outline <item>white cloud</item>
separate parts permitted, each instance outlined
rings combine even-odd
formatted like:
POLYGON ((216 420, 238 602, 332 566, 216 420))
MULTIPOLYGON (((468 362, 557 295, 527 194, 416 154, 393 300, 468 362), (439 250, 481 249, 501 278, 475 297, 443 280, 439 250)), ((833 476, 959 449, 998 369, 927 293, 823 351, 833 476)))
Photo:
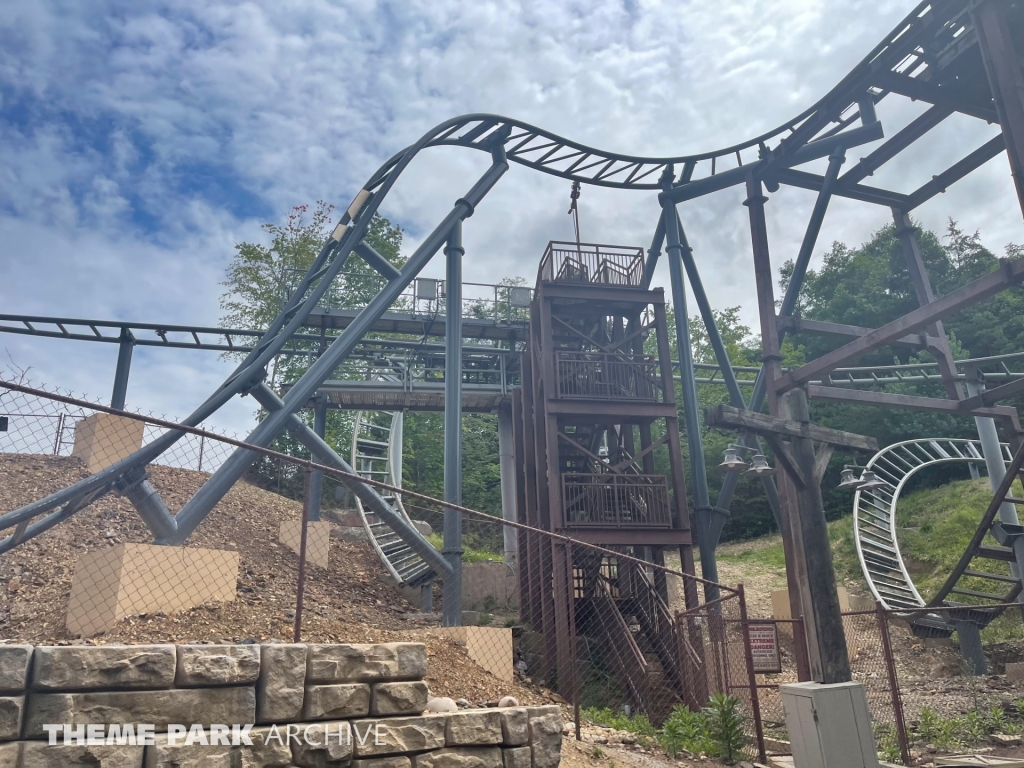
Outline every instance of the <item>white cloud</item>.
MULTIPOLYGON (((607 150, 660 156, 713 149, 770 129, 810 105, 857 63, 912 6, 897 0, 725 0, 715 3, 507 0, 371 2, 118 2, 113 0, 76 5, 19 4, 0 23, 6 43, 0 55, 0 238, 5 275, 0 294, 5 311, 188 323, 216 321, 219 281, 236 240, 260 238, 259 220, 283 217, 289 206, 321 198, 344 205, 380 163, 437 123, 456 114, 486 111, 513 116, 607 150)), ((567 183, 514 166, 466 226, 466 278, 483 282, 507 273, 532 277, 546 240, 570 236, 567 183)), ((732 189, 680 206, 711 300, 718 306, 742 304, 746 321, 756 322, 747 223, 740 190, 732 189)), ((417 160, 386 202, 383 211, 407 229, 410 247, 426 234, 487 164, 482 154, 439 148, 417 160)), ((998 250, 1005 241, 1024 239, 1004 158, 1000 158, 917 212, 927 226, 940 229, 951 215, 998 250)), ((131 399, 182 414, 206 396, 226 366, 198 352, 166 362, 155 352, 142 355, 135 366, 131 399)), ((648 244, 657 214, 655 195, 586 188, 580 205, 584 237, 589 240, 648 244)), ((0 340, 56 383, 105 394, 113 361, 104 350, 7 337, 0 340)), ((967 118, 937 129, 916 154, 870 181, 907 190, 982 142, 994 130, 967 118)), ((785 188, 767 206, 775 263, 795 256, 814 195, 785 188)), ((837 200, 825 222, 817 253, 837 239, 858 243, 888 219, 886 210, 837 200)), ((912 116, 913 108, 879 111, 889 136, 912 116)), ((849 165, 870 149, 850 152, 849 165)))

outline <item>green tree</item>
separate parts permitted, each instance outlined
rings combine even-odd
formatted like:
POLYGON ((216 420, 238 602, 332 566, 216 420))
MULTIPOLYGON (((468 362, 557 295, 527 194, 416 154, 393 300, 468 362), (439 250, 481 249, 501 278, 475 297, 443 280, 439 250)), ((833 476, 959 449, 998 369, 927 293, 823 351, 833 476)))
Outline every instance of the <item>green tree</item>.
MULTIPOLYGON (((307 204, 293 207, 283 224, 266 223, 262 227, 270 242, 239 242, 227 270, 220 305, 224 312, 221 321, 224 326, 259 331, 266 329, 280 313, 297 285, 309 269, 331 232, 333 206, 319 200, 311 209, 307 204)), ((324 299, 326 306, 349 309, 364 306, 379 289, 382 279, 358 257, 350 256, 324 299)), ((317 343, 293 341, 287 346, 295 353, 278 355, 268 367, 270 385, 277 386, 295 382, 312 363, 318 353, 317 343)), ((261 458, 255 464, 249 479, 293 497, 300 497, 302 490, 302 473, 292 466, 261 458)), ((374 215, 364 239, 392 264, 400 268, 406 261, 400 254, 403 232, 382 216, 374 215)), ((329 414, 325 438, 341 455, 347 455, 351 437, 352 413, 332 410, 329 414)), ((287 433, 274 440, 273 448, 290 455, 307 456, 308 452, 287 433)), ((342 370, 335 374, 343 377, 352 374, 342 370)), ((229 357, 241 357, 240 353, 229 353, 229 357)), ((311 413, 305 413, 307 420, 312 421, 311 413)))

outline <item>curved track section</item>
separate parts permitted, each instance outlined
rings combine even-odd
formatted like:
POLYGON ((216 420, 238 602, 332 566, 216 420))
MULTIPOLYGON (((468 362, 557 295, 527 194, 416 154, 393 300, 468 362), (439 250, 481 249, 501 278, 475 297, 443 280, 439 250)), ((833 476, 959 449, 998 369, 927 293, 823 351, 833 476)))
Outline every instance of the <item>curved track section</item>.
MULTIPOLYGON (((401 487, 401 473, 395 471, 401 460, 402 412, 356 411, 354 417, 351 451, 351 464, 361 476, 397 487, 401 487)), ((385 522, 366 508, 359 498, 354 498, 364 528, 374 549, 389 573, 399 584, 412 587, 419 586, 435 578, 436 574, 422 558, 385 522)), ((381 495, 407 522, 412 523, 398 495, 384 490, 381 495)))
MULTIPOLYGON (((927 468, 945 464, 966 463, 984 469, 980 442, 976 440, 937 438, 905 441, 888 446, 873 456, 866 466, 888 484, 884 487, 856 491, 854 499, 854 527, 856 548, 863 573, 873 596, 887 608, 895 610, 921 608, 927 605, 961 605, 969 609, 979 623, 986 624, 998 614, 984 606, 1012 601, 1020 592, 1020 582, 1007 567, 993 567, 993 560, 1007 562, 1001 547, 981 545, 993 521, 988 514, 983 518, 970 550, 964 555, 963 566, 940 592, 927 603, 921 596, 908 573, 899 545, 897 533, 896 510, 901 493, 914 475, 927 468)), ((953 629, 934 617, 922 616, 913 621, 915 630, 947 634, 953 629)), ((1013 458, 1009 445, 1001 444, 1004 462, 1010 462, 1013 458)))

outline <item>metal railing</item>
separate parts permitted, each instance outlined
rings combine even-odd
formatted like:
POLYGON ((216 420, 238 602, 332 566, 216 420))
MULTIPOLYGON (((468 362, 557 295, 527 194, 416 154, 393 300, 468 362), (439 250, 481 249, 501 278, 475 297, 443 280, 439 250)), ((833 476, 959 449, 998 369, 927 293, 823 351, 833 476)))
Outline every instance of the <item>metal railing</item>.
POLYGON ((562 498, 566 524, 570 527, 632 528, 671 527, 671 515, 667 479, 664 475, 564 473, 562 477, 562 498))
POLYGON ((558 351, 556 355, 556 370, 558 398, 615 399, 657 401, 661 400, 661 389, 658 385, 659 367, 655 356, 612 353, 558 351))
MULTIPOLYGON (((500 321, 514 323, 526 323, 529 317, 529 305, 532 300, 533 289, 526 286, 462 282, 462 315, 464 319, 500 321)), ((350 310, 365 307, 384 287, 389 280, 376 273, 341 273, 334 281, 317 306, 321 310, 350 310)), ((436 316, 443 318, 446 311, 446 285, 444 280, 431 278, 416 278, 396 299, 388 311, 419 316, 436 316)), ((287 276, 282 298, 283 305, 291 295, 304 274, 294 271, 287 276)))
POLYGON ((542 257, 538 273, 538 282, 562 282, 641 287, 643 281, 644 255, 643 248, 583 243, 574 243, 551 241, 548 245, 542 257))

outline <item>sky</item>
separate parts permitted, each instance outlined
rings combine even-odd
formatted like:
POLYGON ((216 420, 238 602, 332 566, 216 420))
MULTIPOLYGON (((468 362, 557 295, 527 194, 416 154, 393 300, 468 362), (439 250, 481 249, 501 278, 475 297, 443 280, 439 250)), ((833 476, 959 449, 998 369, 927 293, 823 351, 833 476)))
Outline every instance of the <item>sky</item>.
MULTIPOLYGON (((264 239, 261 222, 282 222, 292 206, 324 200, 344 207, 380 163, 445 119, 462 113, 489 112, 516 117, 593 147, 639 155, 664 156, 710 150, 742 140, 786 121, 825 94, 914 6, 906 0, 556 0, 252 1, 7 2, 0 27, 0 313, 216 325, 222 279, 237 242, 264 239)), ((546 241, 572 238, 568 182, 514 165, 465 226, 465 280, 483 282, 518 274, 532 283, 546 241)), ((713 305, 741 307, 741 318, 755 328, 757 316, 742 188, 732 188, 680 206, 680 214, 713 305)), ((438 147, 414 161, 380 211, 405 230, 408 254, 487 166, 483 153, 438 147)), ((914 213, 925 227, 942 231, 951 216, 996 252, 1024 237, 1006 160, 1002 155, 914 213)), ((136 350, 127 405, 179 418, 197 406, 231 370, 214 352, 136 350)), ((1 366, 29 367, 31 380, 108 400, 116 355, 115 346, 40 339, 0 334, 1 366)), ((657 217, 656 194, 585 187, 580 202, 581 232, 585 241, 648 246, 657 217)), ((956 114, 869 183, 908 192, 995 134, 996 128, 956 114)), ((766 205, 774 267, 796 256, 814 194, 783 187, 766 205)), ((886 209, 837 199, 826 217, 812 267, 835 240, 857 245, 888 221, 886 209)), ((250 429, 254 404, 237 399, 208 423, 243 434, 250 429)), ((924 107, 887 98, 878 113, 890 137, 924 107)), ((869 145, 849 151, 848 167, 872 149, 869 145)), ((654 283, 668 283, 664 264, 654 283)), ((426 274, 442 274, 437 258, 426 274)))

